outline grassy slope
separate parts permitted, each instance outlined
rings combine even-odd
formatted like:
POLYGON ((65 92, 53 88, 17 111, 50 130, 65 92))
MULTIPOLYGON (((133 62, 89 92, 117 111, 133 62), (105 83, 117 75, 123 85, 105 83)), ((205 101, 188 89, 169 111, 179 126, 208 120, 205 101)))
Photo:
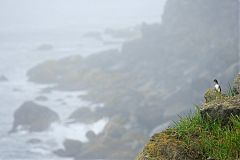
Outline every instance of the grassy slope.
POLYGON ((240 159, 240 117, 235 116, 231 118, 232 125, 222 126, 220 121, 216 121, 212 122, 203 120, 198 110, 195 115, 191 116, 182 117, 179 122, 175 123, 174 127, 168 129, 164 132, 159 133, 153 136, 149 143, 145 147, 143 152, 138 156, 137 160, 143 160, 145 159, 150 160, 173 159, 202 159, 213 158, 219 160, 233 160, 240 159))

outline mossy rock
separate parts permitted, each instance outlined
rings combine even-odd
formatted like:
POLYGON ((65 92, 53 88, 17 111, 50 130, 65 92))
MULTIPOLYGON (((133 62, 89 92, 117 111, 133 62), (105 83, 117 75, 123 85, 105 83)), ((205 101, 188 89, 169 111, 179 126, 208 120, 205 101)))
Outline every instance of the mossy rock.
POLYGON ((221 97, 217 99, 211 101, 202 105, 200 111, 201 114, 204 119, 213 120, 218 120, 222 121, 223 125, 228 124, 229 121, 231 116, 233 116, 240 115, 240 95, 236 95, 238 96, 230 97, 221 97))
POLYGON ((183 160, 201 159, 199 154, 189 154, 189 152, 186 148, 183 141, 181 141, 178 137, 177 139, 176 133, 173 129, 169 129, 165 131, 158 133, 153 136, 152 137, 148 143, 144 148, 142 152, 137 156, 136 160, 183 160))
POLYGON ((209 89, 208 89, 204 95, 205 101, 207 103, 213 101, 217 99, 221 99, 219 98, 223 97, 223 95, 215 90, 216 89, 211 88, 209 89))

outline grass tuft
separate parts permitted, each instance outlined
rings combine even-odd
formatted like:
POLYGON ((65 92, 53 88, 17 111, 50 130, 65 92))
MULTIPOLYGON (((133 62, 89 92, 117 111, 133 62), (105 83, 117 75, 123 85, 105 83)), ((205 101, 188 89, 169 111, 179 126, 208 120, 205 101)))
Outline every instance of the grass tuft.
POLYGON ((227 92, 227 95, 230 97, 232 97, 238 94, 236 89, 234 87, 233 88, 229 82, 228 84, 229 88, 227 92))
POLYGON ((197 109, 197 112, 192 116, 189 115, 181 118, 180 122, 175 122, 174 128, 176 129, 177 137, 184 142, 188 150, 196 150, 200 151, 202 155, 206 158, 210 157, 219 160, 233 160, 240 159, 240 116, 232 116, 231 121, 232 125, 221 126, 221 120, 211 121, 204 121, 201 116, 199 109, 197 109))

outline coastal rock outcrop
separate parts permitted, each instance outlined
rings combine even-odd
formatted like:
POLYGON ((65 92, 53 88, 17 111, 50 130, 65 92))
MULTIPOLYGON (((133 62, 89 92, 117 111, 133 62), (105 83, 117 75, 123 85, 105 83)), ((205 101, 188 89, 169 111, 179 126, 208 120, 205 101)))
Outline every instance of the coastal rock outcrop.
POLYGON ((74 122, 84 123, 89 124, 93 123, 101 119, 102 118, 104 118, 97 113, 98 112, 93 111, 89 108, 85 107, 82 107, 78 109, 73 112, 69 117, 70 120, 74 122))
POLYGON ((43 131, 48 129, 53 122, 57 122, 59 119, 59 117, 57 113, 50 109, 46 107, 35 103, 31 101, 28 101, 24 103, 15 111, 14 116, 14 120, 12 128, 9 132, 11 132, 9 133, 15 132, 19 129, 28 130, 26 131, 34 132, 38 132, 43 131))
POLYGON ((66 139, 63 144, 64 148, 65 149, 59 149, 53 152, 57 155, 63 157, 73 157, 78 154, 79 154, 80 149, 81 150, 83 143, 81 141, 69 139, 66 139))
POLYGON ((235 95, 237 96, 229 97, 224 97, 222 96, 217 99, 207 103, 204 103, 201 107, 200 112, 203 118, 204 117, 206 119, 217 120, 221 120, 223 124, 227 124, 232 116, 240 115, 240 95, 235 95))
MULTIPOLYGON (((223 128, 223 131, 227 130, 227 133, 230 134, 231 130, 236 130, 236 137, 232 136, 235 138, 240 136, 239 127, 232 128, 234 123, 238 123, 236 121, 240 115, 240 94, 232 95, 223 95, 211 88, 212 89, 208 89, 204 96, 205 97, 205 101, 196 112, 198 113, 195 119, 196 123, 192 123, 194 124, 197 129, 193 129, 192 134, 190 127, 195 127, 193 126, 187 126, 187 121, 194 121, 189 116, 178 123, 182 122, 181 128, 177 128, 176 125, 152 136, 150 140, 146 145, 141 153, 137 156, 136 160, 149 160, 153 159, 160 160, 179 160, 186 159, 184 160, 201 159, 215 159, 205 154, 203 150, 206 148, 201 149, 195 146, 201 146, 204 140, 209 141, 203 138, 203 133, 200 137, 200 132, 210 132, 205 135, 208 138, 211 133, 214 134, 214 128, 210 127, 211 125, 218 129, 219 132, 220 128, 223 128), (189 134, 188 138, 183 140, 180 136, 184 130, 190 131, 183 134, 189 134), (220 126, 219 124, 218 128, 216 126, 219 122, 220 126), (233 118, 235 118, 234 122, 233 118)), ((239 150, 231 152, 234 153, 239 159, 239 150)), ((235 83, 235 87, 239 89, 240 83, 235 83)), ((228 138, 232 138, 230 135, 228 138)))

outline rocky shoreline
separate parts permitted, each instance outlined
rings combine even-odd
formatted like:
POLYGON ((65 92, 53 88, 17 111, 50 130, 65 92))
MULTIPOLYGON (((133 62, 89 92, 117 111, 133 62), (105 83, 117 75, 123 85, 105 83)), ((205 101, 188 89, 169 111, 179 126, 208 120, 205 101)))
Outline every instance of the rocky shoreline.
MULTIPOLYGON (((73 157, 77 160, 82 158, 123 159, 133 159, 142 147, 152 132, 159 128, 164 129, 158 125, 164 125, 177 119, 176 114, 187 113, 193 104, 202 102, 201 96, 211 83, 212 79, 216 78, 221 79, 221 82, 229 82, 233 80, 234 76, 238 71, 238 33, 238 1, 212 0, 214 1, 202 0, 193 1, 189 0, 180 1, 178 0, 169 0, 166 5, 164 16, 161 24, 143 25, 141 32, 142 36, 137 39, 125 42, 120 50, 114 49, 89 56, 85 58, 78 55, 65 58, 58 60, 50 60, 36 66, 27 72, 30 81, 43 84, 55 84, 55 87, 46 89, 50 92, 53 90, 87 90, 88 94, 80 97, 95 103, 103 103, 104 107, 98 108, 92 113, 88 112, 90 118, 94 114, 93 118, 100 117, 109 117, 109 122, 102 133, 83 145, 73 154, 67 154, 69 147, 65 147, 65 151, 67 156, 73 157)), ((90 121, 80 114, 83 121, 87 122, 90 121)))

